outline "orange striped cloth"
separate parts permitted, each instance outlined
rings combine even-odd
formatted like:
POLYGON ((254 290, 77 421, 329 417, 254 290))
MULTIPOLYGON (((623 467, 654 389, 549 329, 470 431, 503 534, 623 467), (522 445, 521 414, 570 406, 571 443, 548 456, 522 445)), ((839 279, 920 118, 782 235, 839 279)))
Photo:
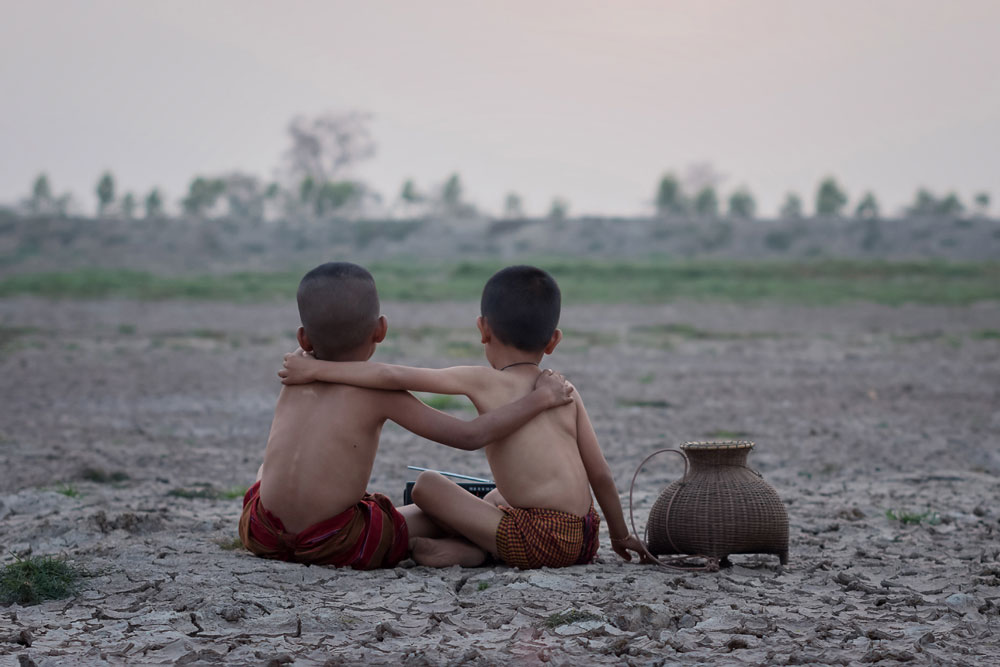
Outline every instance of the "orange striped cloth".
POLYGON ((532 569, 542 567, 561 567, 592 562, 598 548, 598 531, 601 519, 592 506, 584 517, 549 509, 514 508, 507 506, 499 506, 504 514, 498 526, 496 537, 498 555, 506 564, 523 569, 532 569))
POLYGON ((357 504, 334 517, 320 522, 298 533, 286 532, 281 520, 261 505, 258 480, 246 493, 239 528, 239 535, 245 547, 257 556, 300 563, 369 569, 394 566, 408 555, 408 529, 404 519, 387 497, 381 494, 366 494, 357 504))

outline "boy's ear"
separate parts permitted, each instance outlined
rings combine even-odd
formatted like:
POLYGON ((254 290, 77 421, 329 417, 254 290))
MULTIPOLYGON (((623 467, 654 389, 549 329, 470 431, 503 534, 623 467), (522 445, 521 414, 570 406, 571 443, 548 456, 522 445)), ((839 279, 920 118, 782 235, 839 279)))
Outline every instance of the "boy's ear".
POLYGON ((381 343, 385 338, 387 334, 387 319, 385 315, 380 315, 377 321, 373 334, 372 340, 376 343, 381 343))
POLYGON ((297 340, 299 347, 303 349, 306 352, 313 352, 314 350, 313 346, 306 333, 304 327, 300 326, 297 331, 297 340))
POLYGON ((477 327, 481 334, 481 343, 484 344, 491 342, 492 334, 487 320, 480 315, 477 319, 477 327))
POLYGON ((562 333, 560 329, 556 328, 553 333, 549 341, 544 350, 544 354, 551 354, 554 350, 562 338, 562 333))

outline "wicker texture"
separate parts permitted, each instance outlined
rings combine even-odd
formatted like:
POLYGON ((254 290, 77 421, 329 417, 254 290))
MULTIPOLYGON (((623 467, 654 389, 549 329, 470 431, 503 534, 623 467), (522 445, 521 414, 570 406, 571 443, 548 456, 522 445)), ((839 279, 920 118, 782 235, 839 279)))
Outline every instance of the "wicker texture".
POLYGON ((788 563, 788 519, 786 510, 775 490, 747 465, 748 454, 755 447, 753 442, 734 441, 730 442, 688 442, 681 446, 691 468, 687 474, 664 489, 652 509, 647 524, 648 549, 654 554, 696 554, 724 560, 730 554, 753 553, 777 554, 782 564, 788 563))

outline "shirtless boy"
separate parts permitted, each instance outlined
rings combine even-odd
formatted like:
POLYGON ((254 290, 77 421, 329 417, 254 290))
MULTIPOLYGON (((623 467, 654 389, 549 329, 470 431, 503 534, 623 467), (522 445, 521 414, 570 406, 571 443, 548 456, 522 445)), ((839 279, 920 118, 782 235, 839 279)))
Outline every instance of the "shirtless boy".
MULTIPOLYGON (((258 556, 301 562, 367 569, 393 566, 407 555, 409 537, 441 536, 443 532, 412 505, 396 509, 385 495, 366 493, 382 426, 387 418, 427 439, 466 450, 477 449, 505 437, 548 408, 570 403, 572 389, 557 373, 539 379, 539 389, 522 391, 524 398, 467 423, 426 406, 409 393, 331 384, 306 384, 281 388, 258 480, 246 493, 238 531, 244 545, 258 556)), ((386 317, 380 315, 374 280, 364 268, 348 263, 330 263, 317 267, 303 278, 296 294, 302 324, 297 333, 300 348, 325 361, 367 361, 387 333, 386 317)))
MULTIPOLYGON (((571 404, 542 413, 518 430, 485 447, 487 458, 498 488, 484 499, 479 499, 437 473, 421 473, 412 491, 415 504, 442 527, 467 539, 416 536, 412 555, 419 564, 434 566, 460 565, 473 566, 482 563, 488 553, 517 568, 558 567, 592 562, 598 547, 599 517, 593 508, 591 488, 608 522, 613 551, 631 561, 630 550, 642 553, 642 543, 628 531, 613 477, 579 394, 574 394, 571 404)), ((402 389, 468 396, 481 415, 488 415, 501 406, 530 393, 539 375, 538 363, 562 340, 558 324, 561 297, 557 284, 545 271, 529 266, 512 266, 498 272, 485 284, 477 323, 490 367, 475 366, 429 369, 370 363, 332 363, 313 360, 307 355, 286 355, 285 368, 279 373, 287 385, 315 381, 346 383, 376 389, 402 389)))

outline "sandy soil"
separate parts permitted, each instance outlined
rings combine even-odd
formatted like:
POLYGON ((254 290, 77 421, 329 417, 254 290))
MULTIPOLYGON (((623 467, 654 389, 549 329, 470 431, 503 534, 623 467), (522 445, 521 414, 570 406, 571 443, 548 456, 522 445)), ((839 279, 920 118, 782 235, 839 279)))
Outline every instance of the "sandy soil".
MULTIPOLYGON (((525 572, 504 567, 434 570, 412 566, 367 573, 262 561, 232 546, 240 500, 260 461, 278 385, 275 374, 297 319, 291 306, 124 302, 49 302, 27 298, 0 300, 0 564, 19 554, 62 554, 88 571, 75 598, 0 609, 0 662, 7 664, 197 663, 558 664, 665 664, 708 661, 724 664, 884 663, 995 664, 1000 648, 1000 304, 967 308, 847 306, 819 309, 779 306, 676 305, 568 308, 562 320, 567 337, 551 362, 578 384, 623 494, 639 460, 654 448, 741 432, 758 444, 750 459, 787 503, 791 524, 790 564, 781 568, 775 556, 733 556, 734 566, 713 574, 687 574, 620 562, 604 540, 595 566, 525 572), (887 518, 887 511, 925 516, 909 525, 887 518)), ((472 304, 389 304, 390 336, 377 359, 432 365, 479 362, 472 304)), ((489 474, 482 456, 456 453, 387 427, 371 485, 400 501, 409 463, 477 475, 489 474)), ((652 462, 635 489, 639 524, 658 492, 681 472, 676 461, 652 462)))

